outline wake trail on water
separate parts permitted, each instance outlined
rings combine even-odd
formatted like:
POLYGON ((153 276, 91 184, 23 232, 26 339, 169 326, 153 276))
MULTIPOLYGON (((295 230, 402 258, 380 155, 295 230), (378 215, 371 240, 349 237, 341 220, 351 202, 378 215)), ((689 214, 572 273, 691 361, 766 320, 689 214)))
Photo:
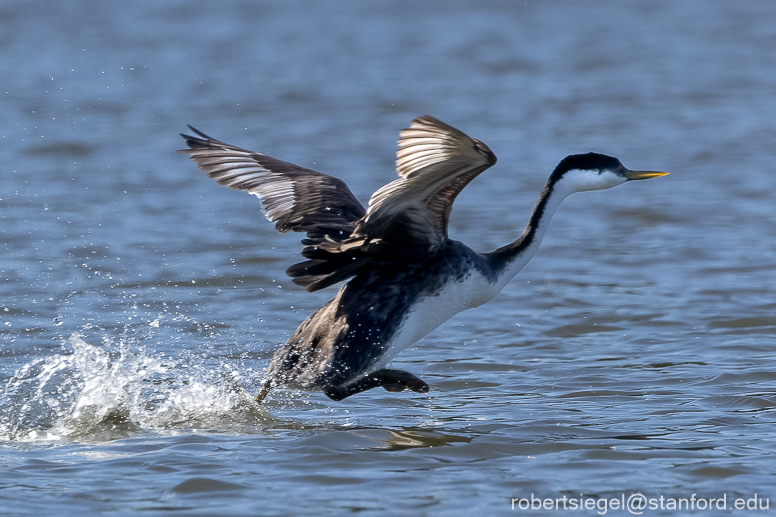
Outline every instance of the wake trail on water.
POLYGON ((244 432, 258 431, 273 419, 238 382, 238 376, 226 365, 214 368, 191 363, 191 358, 154 357, 119 340, 103 348, 86 343, 81 334, 75 333, 68 340, 72 352, 34 360, 19 368, 9 380, 0 398, 0 440, 29 441, 71 439, 109 440, 127 437, 149 430, 192 429, 244 432))

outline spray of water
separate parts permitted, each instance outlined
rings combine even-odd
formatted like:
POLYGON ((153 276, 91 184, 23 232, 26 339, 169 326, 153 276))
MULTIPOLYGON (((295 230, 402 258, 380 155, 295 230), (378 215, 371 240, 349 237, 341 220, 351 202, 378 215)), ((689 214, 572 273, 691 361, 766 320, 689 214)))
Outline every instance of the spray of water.
POLYGON ((7 383, 0 405, 4 410, 0 416, 0 440, 114 439, 130 436, 140 431, 180 429, 196 429, 244 432, 258 431, 272 419, 239 384, 236 374, 226 367, 214 368, 165 357, 155 357, 134 349, 121 341, 101 347, 88 344, 81 335, 73 334, 68 341, 73 352, 35 360, 21 367, 7 383))

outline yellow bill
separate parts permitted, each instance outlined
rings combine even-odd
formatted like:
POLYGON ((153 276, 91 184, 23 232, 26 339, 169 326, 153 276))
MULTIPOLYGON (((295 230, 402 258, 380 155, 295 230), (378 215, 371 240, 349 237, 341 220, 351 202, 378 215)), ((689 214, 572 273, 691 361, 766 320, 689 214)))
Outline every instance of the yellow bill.
POLYGON ((654 171, 635 171, 626 169, 625 176, 627 180, 641 180, 654 178, 664 176, 670 174, 666 172, 654 171))

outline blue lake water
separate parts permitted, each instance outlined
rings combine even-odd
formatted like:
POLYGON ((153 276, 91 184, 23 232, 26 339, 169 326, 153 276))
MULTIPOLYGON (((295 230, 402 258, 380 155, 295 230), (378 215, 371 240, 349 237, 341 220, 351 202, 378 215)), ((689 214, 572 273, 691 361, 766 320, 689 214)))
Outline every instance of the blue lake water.
MULTIPOLYGON (((776 144, 776 4, 771 2, 242 2, 33 2, 9 0, 0 5, 0 377, 0 514, 7 515, 182 515, 494 515, 524 513, 512 498, 589 499, 612 515, 630 515, 610 501, 639 493, 648 498, 721 498, 732 509, 738 500, 776 507, 776 144), (308 295, 283 274, 299 257, 299 235, 277 235, 254 197, 217 186, 176 151, 188 123, 220 139, 340 177, 362 201, 395 176, 393 160, 398 131, 426 112, 489 144, 500 162, 472 183, 455 202, 449 233, 479 251, 490 251, 517 237, 549 172, 566 154, 594 151, 615 155, 629 168, 670 171, 670 177, 570 197, 560 209, 537 257, 491 303, 453 318, 392 362, 431 383, 429 395, 374 390, 337 403, 320 394, 277 391, 260 408, 250 401, 273 352, 304 318, 335 294, 334 288, 308 295)), ((676 514, 668 506, 644 511, 644 515, 676 514)))

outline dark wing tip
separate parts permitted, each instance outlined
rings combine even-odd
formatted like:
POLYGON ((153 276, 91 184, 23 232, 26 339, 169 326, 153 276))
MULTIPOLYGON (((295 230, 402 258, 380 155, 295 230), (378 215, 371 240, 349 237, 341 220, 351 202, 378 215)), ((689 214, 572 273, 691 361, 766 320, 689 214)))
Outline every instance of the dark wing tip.
POLYGON ((498 160, 494 152, 483 142, 473 137, 473 141, 478 152, 483 155, 486 159, 488 166, 492 166, 496 164, 497 160, 498 160))
POLYGON ((179 149, 175 151, 183 154, 190 154, 193 148, 195 148, 193 144, 195 137, 184 133, 179 133, 184 140, 188 147, 189 148, 183 149, 179 149))
POLYGON ((216 139, 198 130, 191 125, 187 124, 188 128, 198 136, 189 135, 181 132, 180 135, 185 141, 189 148, 177 150, 177 152, 185 154, 192 154, 192 150, 203 149, 211 149, 221 147, 234 147, 216 139))
MULTIPOLYGON (((188 123, 187 125, 188 128, 195 133, 200 137, 207 140, 214 141, 218 141, 198 130, 188 123)), ((191 138, 186 135, 180 134, 185 138, 191 138)))

